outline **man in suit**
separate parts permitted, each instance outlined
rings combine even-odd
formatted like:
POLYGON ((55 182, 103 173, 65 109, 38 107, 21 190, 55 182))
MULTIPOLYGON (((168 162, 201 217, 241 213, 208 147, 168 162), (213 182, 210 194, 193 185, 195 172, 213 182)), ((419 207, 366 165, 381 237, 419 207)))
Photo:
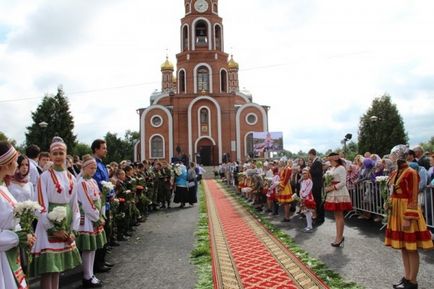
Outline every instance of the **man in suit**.
POLYGON ((313 185, 312 189, 312 193, 316 203, 316 212, 317 216, 315 221, 315 225, 319 226, 319 225, 323 224, 325 216, 324 210, 324 206, 322 198, 323 174, 323 169, 321 160, 317 157, 317 153, 315 149, 311 149, 308 153, 308 157, 311 163, 310 172, 312 179, 313 185))

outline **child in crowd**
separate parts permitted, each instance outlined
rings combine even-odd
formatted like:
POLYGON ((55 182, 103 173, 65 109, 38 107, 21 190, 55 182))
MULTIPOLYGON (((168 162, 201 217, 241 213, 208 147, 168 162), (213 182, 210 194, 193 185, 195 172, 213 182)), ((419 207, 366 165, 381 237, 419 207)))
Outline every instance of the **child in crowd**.
POLYGON ((302 231, 309 233, 313 231, 312 222, 312 218, 313 212, 316 208, 316 204, 312 194, 312 189, 313 183, 308 168, 304 168, 302 171, 302 180, 300 186, 300 196, 302 200, 301 203, 300 208, 301 212, 306 216, 307 227, 302 231))

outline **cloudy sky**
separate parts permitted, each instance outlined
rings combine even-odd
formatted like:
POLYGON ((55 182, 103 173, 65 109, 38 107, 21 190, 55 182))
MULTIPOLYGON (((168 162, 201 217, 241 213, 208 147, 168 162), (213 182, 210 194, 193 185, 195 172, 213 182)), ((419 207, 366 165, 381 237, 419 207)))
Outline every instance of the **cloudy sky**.
MULTIPOLYGON (((412 145, 427 140, 434 135, 434 123, 431 119, 434 111, 434 1, 374 0, 353 1, 343 0, 220 0, 220 15, 224 20, 226 52, 233 53, 240 66, 240 85, 252 92, 255 102, 271 106, 269 125, 271 131, 283 131, 285 148, 292 151, 307 150, 314 147, 322 151, 340 146, 340 141, 347 132, 356 136, 360 117, 369 107, 373 99, 387 93, 391 95, 403 118, 412 145)), ((179 51, 179 21, 183 16, 183 0, 121 0, 55 0, 0 0, 0 130, 20 143, 24 141, 25 127, 31 125, 31 111, 35 110, 45 93, 55 93, 58 85, 62 84, 69 99, 76 125, 74 129, 80 141, 88 143, 110 131, 123 135, 126 129, 139 130, 139 122, 136 109, 149 106, 149 95, 161 86, 159 66, 164 60, 167 49, 172 62, 179 51)))

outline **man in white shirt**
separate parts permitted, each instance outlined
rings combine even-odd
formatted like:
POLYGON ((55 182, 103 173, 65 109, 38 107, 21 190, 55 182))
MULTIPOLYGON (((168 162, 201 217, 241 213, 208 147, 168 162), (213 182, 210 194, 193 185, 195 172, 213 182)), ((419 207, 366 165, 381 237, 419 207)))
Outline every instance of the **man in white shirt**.
POLYGON ((38 158, 41 150, 40 149, 37 145, 33 144, 26 148, 26 155, 29 159, 29 181, 33 184, 34 188, 34 192, 37 192, 37 185, 40 174, 38 170, 38 158))

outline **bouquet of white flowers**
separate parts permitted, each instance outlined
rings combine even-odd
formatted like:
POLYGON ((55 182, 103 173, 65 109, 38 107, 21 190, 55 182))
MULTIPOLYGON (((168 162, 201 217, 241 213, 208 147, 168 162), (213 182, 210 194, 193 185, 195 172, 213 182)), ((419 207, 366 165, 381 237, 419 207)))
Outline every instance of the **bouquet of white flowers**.
POLYGON ((175 176, 180 176, 182 173, 181 167, 178 165, 176 165, 174 169, 175 176))
POLYGON ((40 212, 43 208, 36 202, 35 202, 28 200, 29 201, 20 202, 15 205, 14 210, 14 214, 15 218, 19 218, 19 222, 22 230, 23 231, 27 233, 32 233, 33 231, 32 224, 35 218, 35 214, 36 212, 40 212))
POLYGON ((66 223, 67 211, 66 207, 61 206, 57 206, 50 212, 49 212, 47 216, 49 220, 53 223, 55 232, 56 231, 61 231, 66 229, 66 223))
POLYGON ((103 181, 101 182, 102 188, 102 192, 103 196, 102 200, 103 204, 106 202, 107 198, 107 194, 111 192, 114 188, 114 187, 113 183, 105 181, 103 181))

